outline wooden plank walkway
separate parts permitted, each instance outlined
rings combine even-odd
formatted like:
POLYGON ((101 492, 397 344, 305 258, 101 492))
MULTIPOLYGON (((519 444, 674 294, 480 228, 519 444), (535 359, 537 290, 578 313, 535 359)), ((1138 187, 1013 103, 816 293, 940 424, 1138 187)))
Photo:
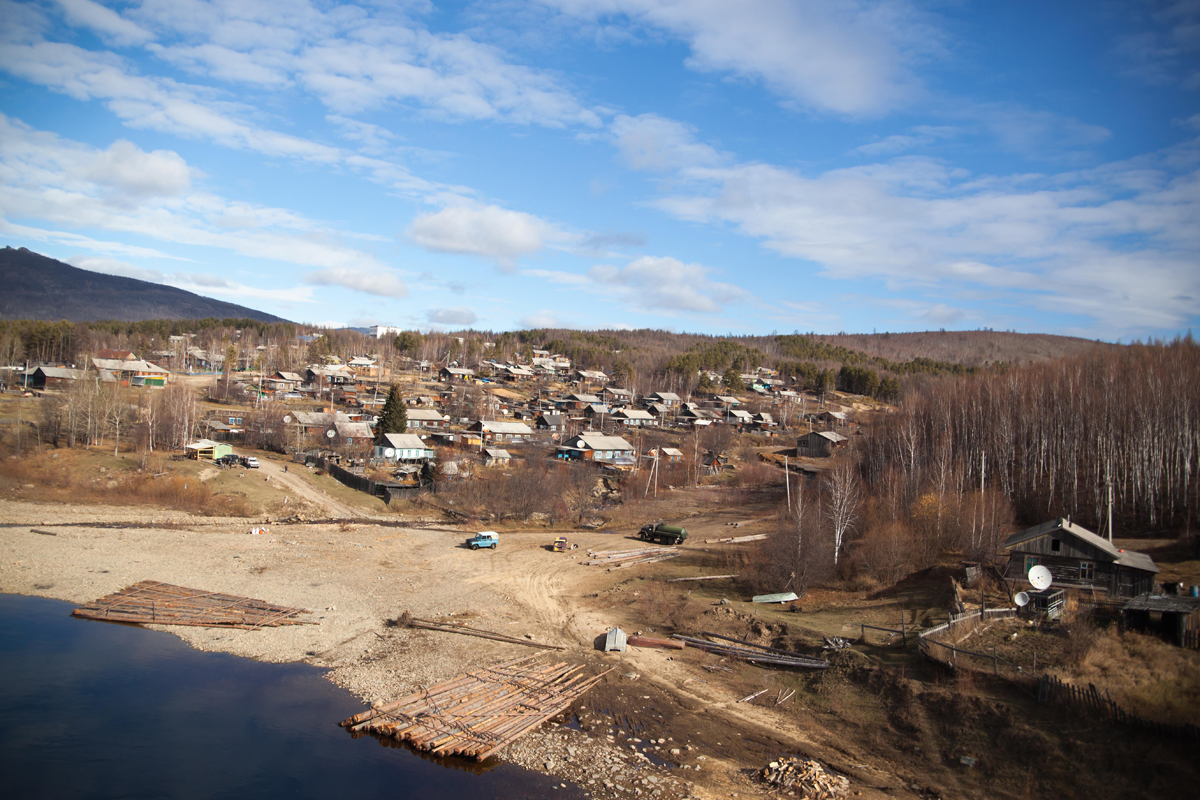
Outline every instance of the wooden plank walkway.
POLYGON ((478 670, 358 714, 339 723, 353 733, 371 733, 409 742, 419 749, 438 755, 462 755, 482 761, 542 723, 565 710, 614 668, 592 677, 577 674, 584 666, 572 666, 565 662, 543 665, 530 662, 542 654, 534 654, 495 666, 478 670))
POLYGON ((88 619, 143 624, 154 624, 251 629, 301 624, 317 624, 315 620, 303 619, 299 615, 312 613, 304 609, 276 605, 260 600, 151 581, 143 581, 75 609, 72 615, 88 619))

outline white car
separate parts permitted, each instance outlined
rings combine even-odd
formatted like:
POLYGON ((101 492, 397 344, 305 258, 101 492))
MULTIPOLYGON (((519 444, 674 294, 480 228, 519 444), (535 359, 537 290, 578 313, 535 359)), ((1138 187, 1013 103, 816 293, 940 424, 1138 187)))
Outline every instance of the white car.
POLYGON ((248 468, 256 469, 260 467, 259 463, 256 457, 250 456, 252 457, 247 457, 245 463, 248 468))

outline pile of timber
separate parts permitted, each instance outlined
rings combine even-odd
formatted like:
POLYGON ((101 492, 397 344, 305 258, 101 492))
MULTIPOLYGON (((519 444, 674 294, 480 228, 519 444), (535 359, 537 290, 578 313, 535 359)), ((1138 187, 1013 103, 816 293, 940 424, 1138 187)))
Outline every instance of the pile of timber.
POLYGON ((849 782, 847 778, 829 773, 815 760, 792 757, 771 762, 757 774, 758 779, 769 786, 805 800, 831 800, 847 796, 849 791, 849 782))
POLYGON ((534 654, 496 666, 474 671, 458 678, 414 693, 393 702, 378 706, 342 721, 340 725, 354 733, 371 733, 409 742, 418 749, 442 756, 456 755, 469 756, 482 761, 538 725, 565 710, 612 669, 591 678, 577 674, 584 666, 571 666, 565 662, 543 665, 527 663, 542 654, 534 654))
POLYGON ((753 534, 743 536, 706 539, 705 543, 737 543, 766 540, 770 534, 753 534))
POLYGON ((253 629, 298 624, 317 624, 314 620, 302 619, 299 615, 312 613, 304 609, 279 606, 260 600, 151 581, 143 581, 75 609, 73 616, 95 620, 134 623, 253 629))
POLYGON ((644 547, 619 551, 588 551, 589 560, 581 562, 585 565, 605 565, 615 569, 636 564, 650 563, 677 557, 683 553, 678 546, 662 546, 658 547, 644 547))
POLYGON ((794 653, 708 632, 702 634, 709 639, 703 639, 676 634, 673 638, 681 640, 693 647, 712 653, 753 663, 812 669, 824 669, 829 667, 828 661, 799 655, 794 653), (712 639, 723 640, 718 642, 712 639))

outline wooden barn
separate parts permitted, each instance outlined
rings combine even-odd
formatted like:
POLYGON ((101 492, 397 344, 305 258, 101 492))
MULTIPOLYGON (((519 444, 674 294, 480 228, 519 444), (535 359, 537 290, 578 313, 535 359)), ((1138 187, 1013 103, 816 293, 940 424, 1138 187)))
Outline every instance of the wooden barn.
POLYGON ((1179 646, 1191 649, 1200 649, 1200 597, 1163 594, 1144 594, 1134 598, 1122 608, 1127 629, 1156 634, 1179 646))
POLYGON ((1055 519, 1014 534, 1005 541, 1004 547, 1010 550, 1006 574, 1010 580, 1027 581, 1029 570, 1041 564, 1051 570, 1056 588, 1087 588, 1113 596, 1132 597, 1150 592, 1153 588, 1158 568, 1149 556, 1139 552, 1120 549, 1094 533, 1065 519, 1055 519))

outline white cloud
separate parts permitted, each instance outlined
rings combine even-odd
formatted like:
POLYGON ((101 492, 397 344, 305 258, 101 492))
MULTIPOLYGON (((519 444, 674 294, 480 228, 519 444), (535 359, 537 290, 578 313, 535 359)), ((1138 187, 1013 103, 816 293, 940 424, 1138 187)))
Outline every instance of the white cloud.
POLYGON ((494 260, 503 265, 511 264, 516 258, 540 251, 549 239, 561 238, 561 234, 549 223, 536 216, 491 205, 453 206, 418 216, 413 221, 408 232, 413 241, 425 249, 440 252, 473 255, 494 260))
POLYGON ((616 145, 623 158, 632 168, 662 171, 695 166, 716 166, 727 159, 710 146, 696 141, 694 129, 678 121, 665 118, 652 114, 644 114, 636 117, 621 115, 615 118, 611 126, 616 145))
POLYGON ((304 282, 313 285, 339 286, 363 293, 400 299, 408 297, 408 290, 402 281, 395 275, 386 271, 356 269, 352 268, 330 268, 312 272, 305 275, 304 282))
MULTIPOLYGON (((189 188, 192 171, 178 155, 168 150, 148 153, 125 141, 101 151, 30 127, 0 114, 0 181, 6 188, 0 195, 0 216, 11 229, 12 219, 39 220, 55 226, 126 233, 174 244, 217 248, 248 256, 319 268, 386 269, 375 257, 341 243, 351 236, 288 210, 237 202, 189 188)), ((34 238, 72 241, 83 247, 85 237, 44 230, 34 238)))
MULTIPOLYGON (((680 166, 674 173, 676 192, 657 200, 657 206, 678 219, 731 226, 777 253, 818 264, 826 276, 843 279, 883 278, 889 286, 984 287, 1011 301, 1087 315, 1117 330, 1179 329, 1195 316, 1193 298, 1200 295, 1200 232, 1193 222, 1200 217, 1200 140, 1134 160, 1058 175, 976 176, 937 160, 913 157, 811 175, 766 164, 741 163, 724 166, 680 166)), ((704 309, 705 302, 677 289, 668 298, 685 308, 704 309)), ((945 317, 954 311, 938 308, 932 313, 945 317)))
POLYGON ((153 38, 152 34, 110 9, 90 0, 56 0, 68 22, 73 25, 89 28, 111 43, 118 45, 142 44, 149 41, 153 38))
POLYGON ((872 114, 890 110, 913 98, 920 90, 909 66, 915 58, 941 52, 943 38, 925 14, 902 0, 845 3, 838 0, 811 0, 801 3, 784 0, 743 0, 734 4, 725 0, 541 0, 571 17, 618 24, 622 17, 632 25, 662 31, 686 42, 692 51, 686 66, 698 71, 727 73, 763 82, 775 92, 813 108, 843 114, 872 114))
POLYGON ((156 283, 166 283, 166 275, 158 270, 142 268, 117 259, 93 257, 79 255, 64 259, 66 262, 78 268, 90 271, 156 283))
POLYGON ((554 329, 574 328, 578 325, 562 321, 556 312, 546 310, 542 310, 519 319, 518 328, 523 329, 539 329, 543 328, 554 329))
POLYGON ((746 301, 751 296, 740 287, 710 280, 711 269, 695 263, 688 264, 671 257, 643 256, 620 268, 607 265, 598 265, 589 270, 589 277, 597 284, 617 289, 620 297, 631 306, 652 311, 687 311, 703 313, 719 312, 725 304, 746 301))
POLYGON ((313 302, 310 289, 303 287, 265 289, 246 285, 210 274, 178 272, 168 274, 159 270, 139 267, 117 259, 101 258, 78 255, 64 259, 68 263, 80 269, 171 286, 205 296, 217 295, 236 301, 244 301, 248 299, 262 299, 280 302, 313 302))
POLYGON ((464 307, 453 307, 455 308, 431 309, 426 312, 426 318, 429 322, 442 325, 471 326, 479 319, 471 309, 464 307))

